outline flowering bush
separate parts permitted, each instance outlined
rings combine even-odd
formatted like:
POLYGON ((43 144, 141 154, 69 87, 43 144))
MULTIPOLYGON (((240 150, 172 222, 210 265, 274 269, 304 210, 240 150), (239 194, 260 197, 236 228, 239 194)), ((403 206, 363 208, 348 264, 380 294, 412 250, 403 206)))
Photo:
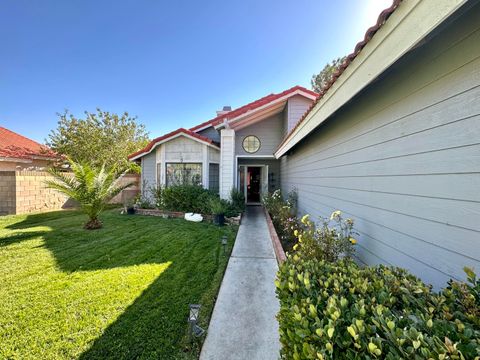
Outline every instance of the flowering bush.
POLYGON ((305 215, 301 220, 302 225, 294 231, 294 235, 298 238, 298 242, 294 247, 295 250, 301 249, 303 257, 334 262, 343 257, 351 258, 354 253, 354 246, 357 241, 353 236, 357 234, 353 229, 354 222, 351 218, 343 219, 341 211, 336 210, 332 213, 329 219, 325 218, 321 218, 321 224, 318 226, 310 220, 309 216, 305 215))
POLYGON ((281 190, 277 190, 268 194, 262 198, 262 203, 269 213, 283 247, 284 251, 290 251, 293 247, 297 240, 295 233, 301 226, 300 222, 296 215, 296 190, 292 190, 287 196, 287 200, 284 200, 281 190))

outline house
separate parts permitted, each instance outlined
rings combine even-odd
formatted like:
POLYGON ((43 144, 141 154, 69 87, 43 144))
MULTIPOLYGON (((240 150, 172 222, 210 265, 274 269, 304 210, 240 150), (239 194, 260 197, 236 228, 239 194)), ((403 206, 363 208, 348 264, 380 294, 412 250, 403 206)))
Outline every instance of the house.
POLYGON ((444 286, 449 279, 464 280, 463 266, 480 268, 480 2, 456 0, 397 0, 384 11, 336 74, 333 80, 319 95, 298 87, 259 100, 236 110, 226 109, 215 118, 189 130, 182 129, 155 140, 146 148, 130 157, 142 161, 143 179, 150 184, 169 184, 177 173, 194 172, 205 187, 218 188, 222 197, 227 197, 232 185, 243 190, 249 203, 256 203, 262 193, 280 187, 284 193, 297 188, 299 212, 317 218, 338 209, 347 217, 354 218, 358 233, 357 256, 359 262, 370 265, 382 263, 406 268, 436 288, 444 286), (195 169, 189 163, 203 164, 195 169))
POLYGON ((260 203, 261 195, 279 187, 280 163, 274 156, 275 151, 285 136, 293 127, 317 97, 316 93, 300 86, 296 86, 277 94, 272 94, 233 110, 229 107, 223 107, 214 118, 189 129, 181 128, 153 140, 143 149, 129 156, 131 161, 140 161, 142 170, 141 181, 143 193, 148 196, 151 188, 159 185, 164 186, 181 183, 194 183, 218 192, 224 198, 228 198, 233 187, 243 190, 248 204, 260 203))
POLYGON ((57 155, 47 147, 36 142, 19 134, 0 126, 0 171, 31 170, 42 170, 48 167, 49 163, 58 159, 57 155))
POLYGON ((301 214, 326 215, 336 208, 355 219, 359 237, 357 252, 360 261, 367 264, 383 263, 404 267, 439 289, 451 278, 464 279, 463 266, 472 266, 480 273, 480 1, 431 0, 417 1, 408 0, 401 2, 397 1, 381 15, 376 26, 370 29, 331 85, 316 101, 314 105, 283 141, 275 152, 275 157, 281 161, 281 189, 286 192, 294 186, 298 191, 298 204, 301 214))

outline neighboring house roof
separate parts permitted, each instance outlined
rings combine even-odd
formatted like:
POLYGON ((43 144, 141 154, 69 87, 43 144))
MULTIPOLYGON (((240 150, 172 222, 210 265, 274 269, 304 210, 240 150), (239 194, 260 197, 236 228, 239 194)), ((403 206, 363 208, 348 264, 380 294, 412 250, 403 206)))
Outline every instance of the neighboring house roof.
POLYGON ((219 149, 219 145, 212 140, 206 137, 200 135, 190 130, 182 128, 179 129, 154 139, 144 148, 128 156, 128 160, 135 160, 151 152, 154 148, 160 144, 171 140, 177 137, 181 136, 185 136, 192 139, 213 147, 219 149))
POLYGON ((227 119, 232 120, 251 111, 255 110, 275 101, 280 99, 298 94, 302 94, 315 99, 318 95, 317 93, 304 87, 298 85, 279 93, 273 95, 273 93, 226 113, 218 116, 212 119, 202 123, 194 127, 190 128, 191 131, 200 131, 209 127, 219 125, 223 123, 227 119))
POLYGON ((5 128, 0 126, 0 158, 7 159, 12 161, 19 160, 30 160, 39 159, 52 160, 58 158, 57 154, 47 147, 37 142, 5 128))
POLYGON ((465 0, 444 0, 428 1, 414 0, 402 2, 402 0, 394 0, 391 6, 380 13, 376 24, 368 29, 363 40, 356 45, 354 51, 349 55, 330 81, 310 107, 288 134, 278 147, 275 156, 279 158, 357 94, 405 54, 416 46, 434 29, 466 2, 465 0), (400 12, 393 22, 386 20, 400 12), (382 29, 382 35, 374 36, 382 29), (314 120, 311 119, 318 113, 314 120))

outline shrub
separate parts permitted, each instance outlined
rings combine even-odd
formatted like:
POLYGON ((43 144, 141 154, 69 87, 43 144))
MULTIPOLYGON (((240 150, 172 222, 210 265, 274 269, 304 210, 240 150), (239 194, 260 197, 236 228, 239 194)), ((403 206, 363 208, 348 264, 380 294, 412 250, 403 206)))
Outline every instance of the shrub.
MULTIPOLYGON (((212 204, 215 203, 215 206, 222 207, 223 214, 228 217, 237 216, 241 210, 237 209, 232 203, 225 200, 221 200, 216 193, 197 185, 175 185, 177 186, 161 187, 161 186, 150 189, 156 207, 162 210, 184 212, 191 212, 205 214, 212 214, 212 204)), ((143 196, 139 198, 144 200, 139 204, 140 207, 153 206, 147 197, 143 196)))
POLYGON ((229 208, 230 203, 217 197, 215 198, 211 198, 210 201, 210 212, 215 215, 225 215, 229 208))
POLYGON ((210 199, 218 197, 215 193, 200 186, 194 185, 179 185, 177 186, 172 186, 164 188, 160 193, 162 198, 156 198, 158 206, 162 209, 170 211, 189 212, 208 214, 210 213, 210 199))
POLYGON ((473 359, 480 356, 480 331, 478 323, 479 282, 474 275, 469 277, 470 284, 451 282, 448 288, 439 293, 433 293, 429 287, 405 270, 383 266, 361 268, 348 258, 337 262, 319 261, 303 256, 301 248, 297 253, 288 255, 287 260, 281 265, 275 282, 281 306, 278 316, 282 346, 281 355, 285 359, 473 359))
POLYGON ((318 226, 310 220, 308 214, 301 219, 302 226, 298 226, 294 233, 298 238, 298 243, 293 249, 301 248, 302 256, 313 259, 334 262, 344 257, 352 258, 354 251, 354 246, 357 241, 353 236, 357 234, 353 229, 354 220, 349 218, 343 219, 341 211, 336 210, 332 213, 329 219, 325 218, 320 218, 322 223, 318 226))
POLYGON ((291 250, 297 241, 297 237, 295 235, 295 231, 300 229, 301 224, 299 220, 296 216, 296 190, 292 190, 287 196, 288 200, 284 200, 281 190, 276 190, 275 192, 265 195, 262 199, 262 203, 269 213, 271 217, 274 226, 285 251, 291 250))
POLYGON ((240 212, 243 212, 245 208, 245 197, 243 191, 241 191, 235 188, 232 188, 230 194, 231 201, 232 203, 232 207, 240 212))

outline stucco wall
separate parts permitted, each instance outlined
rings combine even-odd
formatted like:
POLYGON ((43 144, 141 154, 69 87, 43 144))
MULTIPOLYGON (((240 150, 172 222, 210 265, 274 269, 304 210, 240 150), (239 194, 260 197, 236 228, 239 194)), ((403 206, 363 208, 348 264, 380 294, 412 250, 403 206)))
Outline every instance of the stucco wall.
POLYGON ((298 189, 300 211, 315 216, 327 216, 336 208, 356 220, 356 227, 359 232, 358 259, 365 264, 385 263, 407 268, 438 288, 444 285, 449 278, 464 279, 463 266, 472 266, 480 270, 480 144, 480 26, 480 5, 449 26, 423 46, 414 50, 392 68, 381 78, 310 135, 281 160, 282 191, 287 191, 294 187, 298 189))
POLYGON ((8 171, 31 170, 44 170, 44 169, 49 167, 49 161, 45 160, 35 160, 23 162, 7 161, 2 160, 1 162, 0 160, 0 171, 8 171))

